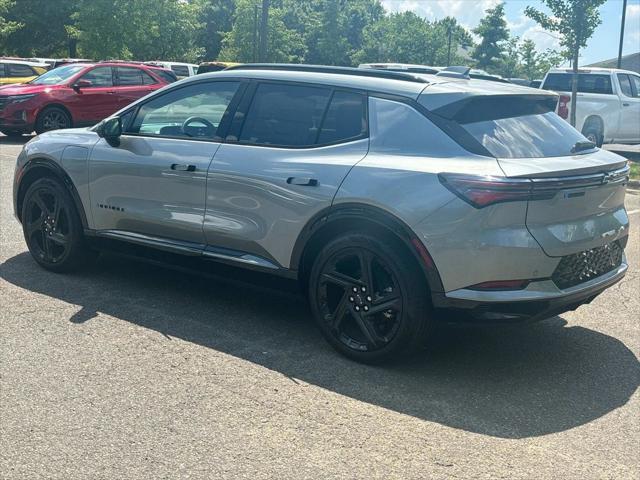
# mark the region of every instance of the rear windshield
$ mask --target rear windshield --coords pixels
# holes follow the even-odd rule
[[[583,93],[613,94],[610,76],[605,74],[578,74],[578,92]],[[572,82],[573,74],[569,73],[549,73],[544,82],[543,89],[548,90],[567,92],[572,91]]]
[[[530,158],[551,157],[573,155],[572,150],[576,143],[588,141],[582,135],[554,112],[556,103],[555,97],[548,98],[533,96],[525,97],[513,96],[497,97],[479,97],[463,103],[456,108],[449,107],[439,113],[448,113],[448,118],[452,119],[481,144],[494,156],[500,158]]]

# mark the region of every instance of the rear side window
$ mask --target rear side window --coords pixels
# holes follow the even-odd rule
[[[494,156],[500,158],[534,158],[572,155],[572,149],[577,142],[588,141],[582,135],[554,112],[556,99],[541,99],[537,97],[522,97],[514,96],[494,97],[480,97],[466,103],[452,118],[459,124]]]
[[[578,74],[578,92],[583,93],[609,94],[613,93],[610,75],[588,74]],[[572,81],[573,75],[570,73],[549,73],[544,83],[543,88],[549,90],[568,92],[572,91]]]
[[[168,83],[172,83],[176,81],[177,81],[177,76],[172,72],[165,70],[156,69],[152,71],[154,73],[166,82]]]
[[[189,75],[189,70],[187,66],[177,65],[172,65],[171,70],[179,77],[188,77]]]
[[[0,63],[0,77],[5,77],[5,65]]]
[[[617,77],[620,84],[622,94],[628,97],[633,97],[633,92],[630,79],[628,75],[624,74],[618,74]]]
[[[633,92],[633,96],[636,97],[640,97],[640,77],[639,77],[635,75],[629,75],[630,81],[631,79],[632,87],[634,88]]]
[[[362,94],[350,92],[336,91],[332,97],[330,105],[325,116],[317,143],[322,144],[331,144],[358,138],[366,134],[367,127],[366,110],[366,97]]]
[[[151,84],[156,82],[148,74],[141,69],[130,67],[116,67],[118,82],[118,86],[133,86],[146,85]]]
[[[82,76],[81,79],[90,81],[92,87],[109,87],[113,86],[112,67],[98,67],[94,68]]]
[[[323,117],[331,95],[331,90],[319,87],[291,85],[285,84],[259,84],[247,114],[239,139],[241,143],[277,146],[302,147],[315,145]]]
[[[8,70],[8,77],[27,77],[34,76],[35,72],[28,65],[16,64],[7,64]]]

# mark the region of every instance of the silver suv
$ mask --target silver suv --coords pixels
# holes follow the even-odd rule
[[[46,269],[62,273],[84,265],[100,241],[117,241],[198,259],[227,263],[298,279],[308,294],[311,309],[324,336],[337,350],[358,361],[379,362],[422,347],[436,319],[505,322],[544,319],[588,302],[623,277],[627,268],[624,251],[629,225],[623,201],[629,168],[623,158],[598,148],[556,115],[557,94],[513,85],[469,79],[465,71],[445,71],[435,75],[309,66],[255,65],[193,77],[171,85],[136,102],[93,128],[48,132],[27,143],[17,160],[14,188],[15,211],[34,259]]]

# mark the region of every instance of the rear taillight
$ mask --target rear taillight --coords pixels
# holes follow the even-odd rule
[[[569,117],[569,108],[570,96],[566,95],[560,95],[558,102],[558,114],[561,118],[566,119]]]
[[[514,179],[503,177],[481,176],[461,174],[454,174],[444,173],[439,175],[439,179],[442,184],[452,192],[468,203],[477,208],[481,208],[497,203],[517,201],[526,201],[532,198],[533,182],[529,179]]]

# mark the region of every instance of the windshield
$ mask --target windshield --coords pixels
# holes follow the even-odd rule
[[[67,81],[80,71],[85,68],[85,65],[67,65],[49,71],[29,82],[30,84],[41,85],[54,85],[61,84]]]

